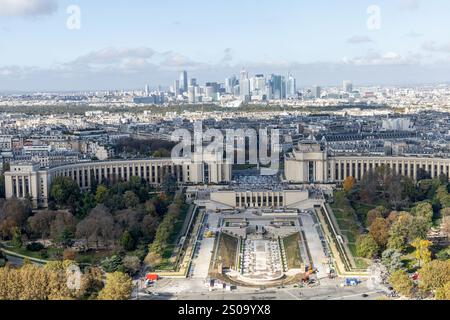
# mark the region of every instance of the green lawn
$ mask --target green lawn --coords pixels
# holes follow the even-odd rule
[[[6,247],[8,248],[5,248],[9,251],[25,256],[32,258],[43,260],[47,260],[51,261],[56,260],[60,260],[58,259],[63,253],[63,249],[51,248],[47,248],[37,252],[30,251],[25,248]]]
[[[220,242],[219,242],[217,258],[218,258],[218,262],[222,262],[223,268],[233,269],[237,269],[236,262],[236,256],[238,253],[238,239],[229,235],[222,233],[220,237]]]
[[[300,269],[302,265],[302,261],[299,247],[300,235],[297,233],[283,239],[284,247],[286,255],[287,263],[287,267],[290,269]]]
[[[335,197],[335,201],[331,205],[338,224],[341,231],[346,237],[348,241],[349,248],[354,256],[356,255],[356,241],[360,234],[360,228],[356,220],[356,211],[352,206],[349,200],[345,196],[344,192],[336,192]]]

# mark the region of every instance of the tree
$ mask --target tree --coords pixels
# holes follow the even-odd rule
[[[363,201],[367,203],[372,204],[375,202],[377,194],[377,184],[374,171],[371,169],[364,175],[360,183],[361,187],[360,196]]]
[[[57,212],[53,211],[39,211],[33,216],[28,219],[28,223],[29,229],[33,237],[37,237],[41,239],[47,239],[50,237],[51,229],[51,224],[54,219]]]
[[[441,215],[444,219],[446,217],[450,217],[450,208],[443,208],[441,211]]]
[[[170,195],[176,194],[175,193],[177,189],[177,183],[176,178],[173,174],[169,173],[166,173],[163,178],[162,185],[162,190],[165,194]]]
[[[97,249],[102,245],[108,247],[111,243],[116,241],[116,237],[114,221],[113,216],[111,215],[106,207],[102,205],[98,205],[97,207],[93,209],[89,215],[86,218],[79,222],[76,228],[76,233],[77,237],[85,239],[88,246],[92,243],[94,243]]]
[[[53,181],[51,188],[50,196],[54,199],[58,205],[62,206],[66,206],[71,205],[75,202],[79,200],[81,195],[80,189],[76,181],[68,177],[56,177]]]
[[[436,300],[444,300],[449,301],[450,299],[450,282],[447,282],[444,286],[436,290],[436,295],[435,293]]]
[[[22,232],[25,228],[27,220],[32,213],[31,205],[29,201],[27,200],[11,199],[7,199],[4,203],[0,210],[0,237],[7,239],[11,239],[17,228]]]
[[[65,249],[63,253],[63,260],[70,261],[75,261],[77,255],[76,251],[69,249]]]
[[[109,192],[108,188],[107,187],[103,185],[99,185],[97,188],[95,196],[95,201],[99,204],[100,204],[104,203],[108,196]]]
[[[379,247],[383,248],[387,245],[389,237],[389,226],[385,219],[383,218],[376,218],[369,228],[369,232],[370,234],[377,243]]]
[[[65,273],[56,271],[46,268],[42,268],[33,264],[26,264],[19,269],[9,268],[0,268],[0,300],[65,300],[72,299],[73,297],[72,293],[67,286],[67,278]]]
[[[446,238],[450,237],[450,216],[447,216],[443,218],[442,225],[442,232],[448,237]]]
[[[12,244],[15,248],[21,248],[23,244],[21,231],[17,228],[16,228],[13,233]]]
[[[391,275],[389,279],[389,283],[391,284],[395,291],[402,295],[407,297],[411,297],[413,295],[414,287],[414,283],[410,278],[406,271],[402,270],[398,270]]]
[[[386,249],[382,254],[382,263],[388,270],[391,274],[398,270],[402,269],[404,266],[402,260],[402,255],[400,251],[391,249]]]
[[[123,247],[125,251],[131,251],[135,250],[136,246],[135,240],[132,236],[130,232],[127,229],[122,235],[120,242],[121,246]]]
[[[420,287],[427,291],[433,291],[443,287],[445,285],[450,281],[450,260],[442,261],[434,260],[428,263],[427,263],[419,270],[420,280]]]
[[[404,252],[408,246],[408,242],[410,231],[411,226],[413,218],[409,213],[401,213],[396,220],[392,225],[389,231],[388,248],[398,250]]]
[[[422,202],[412,209],[411,212],[415,217],[422,217],[426,219],[430,225],[430,227],[432,222],[433,216],[433,208],[431,203],[427,202]]]
[[[343,184],[343,188],[346,193],[348,193],[353,190],[354,187],[356,183],[356,179],[355,178],[350,176],[345,179]]]
[[[367,235],[359,238],[356,245],[357,247],[357,255],[364,258],[371,259],[375,258],[379,253],[380,250],[378,245],[371,235]]]
[[[141,267],[141,263],[138,257],[134,256],[125,256],[123,260],[123,266],[126,272],[131,276],[135,275],[136,274],[140,271]]]
[[[82,277],[81,282],[81,294],[84,299],[96,299],[99,292],[103,289],[104,285],[103,280],[103,273],[101,269],[97,267],[89,267],[85,272]]]
[[[124,270],[123,269],[123,259],[119,256],[117,255],[113,255],[115,256],[108,257],[102,260],[100,264],[103,269],[104,269],[106,273],[110,273],[120,271]]]
[[[370,229],[370,227],[375,220],[379,218],[383,218],[383,217],[382,213],[379,210],[375,209],[371,209],[367,214],[367,219],[366,224]]]
[[[132,279],[127,275],[123,273],[119,272],[115,272],[107,275],[105,287],[100,291],[98,298],[100,300],[127,300],[130,298],[132,291]]]
[[[419,265],[422,265],[430,262],[431,260],[431,254],[430,247],[432,246],[432,242],[427,240],[417,239],[410,244],[415,248],[414,256],[419,263]]]
[[[64,247],[68,247],[72,245],[72,239],[74,238],[76,230],[76,219],[71,213],[67,212],[62,212],[55,215],[53,221],[51,221],[50,230],[50,235],[54,243],[58,244]]]
[[[420,239],[426,239],[430,228],[430,224],[426,218],[421,216],[420,216],[412,218],[411,225],[410,224],[409,232],[408,236],[410,241],[412,241],[419,238]]]
[[[126,207],[129,208],[136,208],[138,205],[140,200],[139,199],[135,193],[131,191],[126,191],[123,197],[124,202]]]

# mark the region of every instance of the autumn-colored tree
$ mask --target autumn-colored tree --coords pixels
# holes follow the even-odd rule
[[[389,236],[389,226],[387,222],[384,218],[376,218],[371,225],[369,229],[370,234],[377,243],[381,248],[385,248],[388,242]]]
[[[95,201],[99,204],[100,204],[104,203],[108,196],[109,191],[107,187],[103,185],[99,185],[97,188],[95,196]]]
[[[81,298],[86,299],[96,299],[99,293],[104,287],[103,278],[104,275],[102,270],[97,267],[89,267],[82,276],[81,283],[81,288],[80,290]]]
[[[411,245],[415,248],[414,256],[419,263],[419,265],[422,265],[430,262],[431,260],[431,254],[430,247],[432,246],[432,242],[427,240],[415,239],[417,240],[413,241]]]
[[[128,208],[136,208],[139,203],[139,199],[135,193],[131,191],[126,191],[123,197],[125,205]]]
[[[422,202],[412,209],[411,212],[415,217],[421,217],[425,218],[427,222],[431,225],[433,217],[433,208],[431,203],[427,202]]]
[[[357,255],[364,258],[371,259],[375,258],[379,253],[380,251],[379,247],[377,243],[370,234],[359,238],[356,245],[357,249]]]
[[[372,224],[375,220],[379,218],[383,218],[383,217],[382,213],[378,210],[376,209],[372,209],[367,213],[366,226],[370,228]]]
[[[63,253],[63,260],[74,261],[75,261],[77,255],[76,251],[75,251],[71,249],[65,249]]]
[[[449,301],[450,299],[450,282],[447,282],[444,286],[436,290],[436,295],[435,293],[436,300],[445,300]]]
[[[130,298],[132,291],[132,279],[127,275],[123,273],[119,272],[115,272],[107,275],[105,287],[100,291],[98,298],[100,300],[127,300]]]
[[[419,271],[420,279],[420,287],[427,291],[432,291],[441,288],[450,281],[450,260],[442,261],[434,260],[424,265]]]
[[[410,227],[412,223],[413,217],[408,213],[400,213],[398,217],[395,221],[390,228],[389,233],[388,248],[401,251],[401,252],[405,251],[408,245],[409,234],[410,232]]]
[[[7,268],[0,268],[0,300],[67,300],[72,299],[72,293],[67,286],[65,273],[57,272],[31,264],[28,264],[19,269]]]
[[[400,270],[396,271],[391,275],[389,279],[389,283],[391,284],[395,291],[402,295],[407,297],[411,297],[413,295],[414,289],[414,283],[410,278],[408,274],[403,270]]]
[[[354,187],[356,183],[356,179],[355,178],[350,176],[345,179],[343,184],[343,188],[346,193],[349,193]]]

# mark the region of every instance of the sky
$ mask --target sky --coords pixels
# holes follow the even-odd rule
[[[351,80],[357,85],[402,85],[450,82],[450,1],[446,0],[231,0],[113,0],[0,0],[0,91],[62,91],[141,88],[148,84],[153,88],[159,85],[169,86],[182,70],[186,70],[201,83],[208,81],[219,81],[245,68],[251,73],[294,74],[300,86],[320,85],[325,86],[338,85],[345,79]]]

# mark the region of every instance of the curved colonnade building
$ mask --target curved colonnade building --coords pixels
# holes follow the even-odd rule
[[[173,175],[179,184],[215,184],[231,182],[232,166],[218,162],[194,162],[184,159],[176,161],[170,159],[123,160],[99,162],[83,162],[50,168],[43,169],[37,164],[22,163],[12,164],[10,170],[5,173],[5,190],[6,198],[31,198],[34,206],[39,207],[47,207],[52,181],[57,177],[63,176],[74,179],[82,191],[88,191],[94,182],[98,183],[113,178],[129,182],[132,176],[137,176],[156,186],[162,183],[164,176],[168,173]]]
[[[361,180],[368,171],[384,166],[396,173],[417,180],[418,174],[422,170],[430,174],[432,178],[438,177],[442,175],[449,177],[450,173],[450,159],[419,155],[415,156],[361,156],[357,155],[339,156],[330,155],[317,143],[301,143],[294,149],[292,153],[287,154],[285,160],[285,177],[288,182],[295,183],[329,183],[342,182],[348,177],[353,177],[357,180]]]

